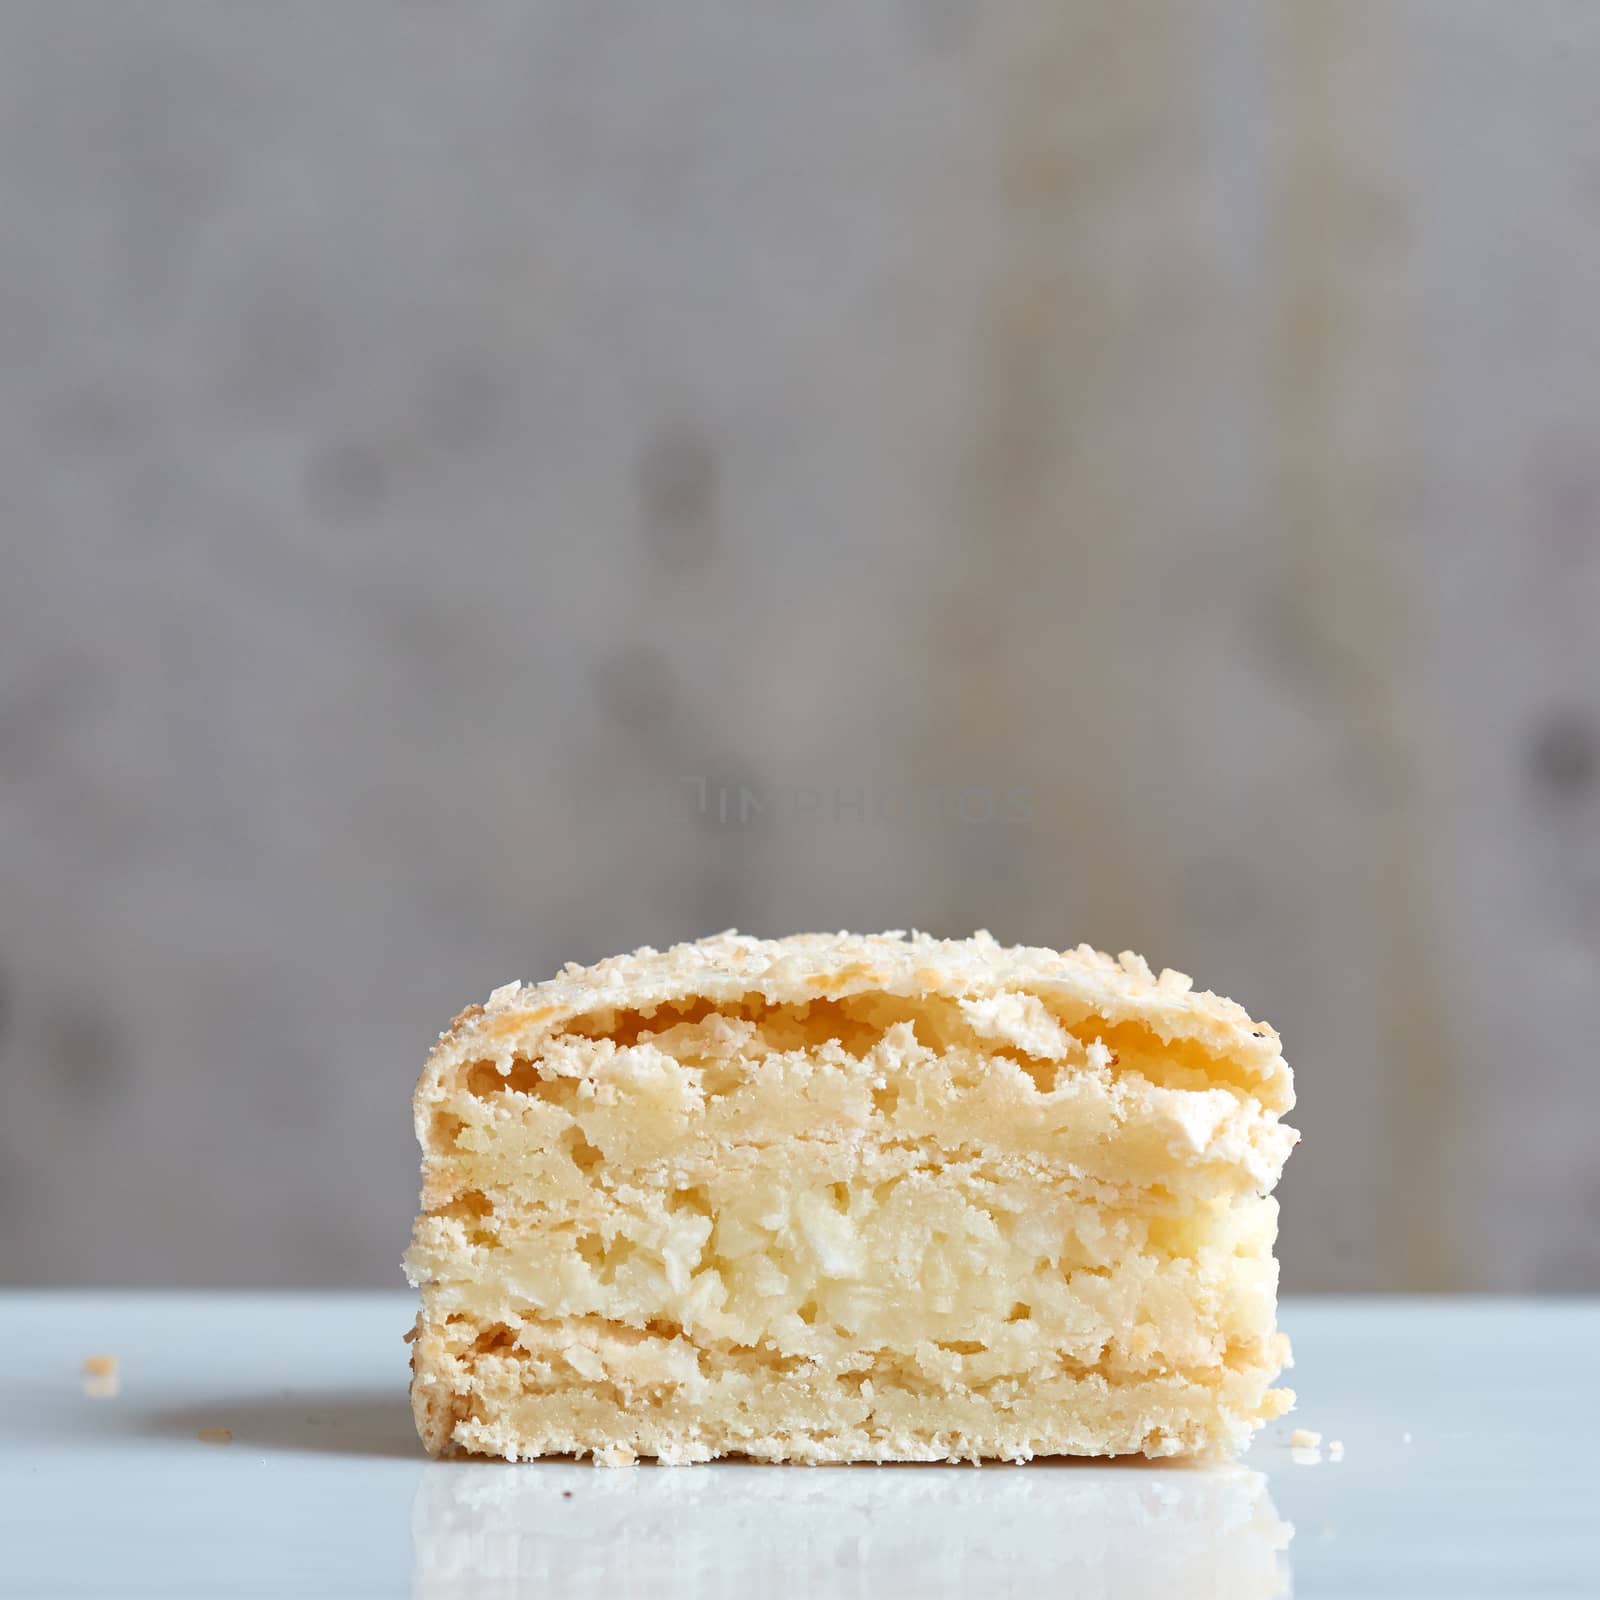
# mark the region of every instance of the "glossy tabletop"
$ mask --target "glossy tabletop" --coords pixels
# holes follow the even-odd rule
[[[570,1463],[429,1462],[419,1450],[405,1398],[409,1296],[0,1294],[0,1596],[515,1596],[1218,1596],[1600,1596],[1600,1301],[1288,1301],[1282,1316],[1296,1347],[1297,1412],[1267,1430],[1240,1464],[1228,1467],[1042,1462],[1023,1467],[784,1468],[743,1464],[611,1470]],[[116,1382],[84,1376],[83,1360],[114,1355]],[[1295,1427],[1321,1433],[1320,1450],[1293,1448]]]

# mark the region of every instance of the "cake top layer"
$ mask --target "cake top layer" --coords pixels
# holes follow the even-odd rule
[[[963,940],[939,940],[924,934],[802,934],[765,941],[730,931],[662,951],[646,946],[586,968],[570,962],[557,976],[538,984],[512,983],[495,990],[485,1006],[469,1006],[441,1036],[424,1073],[424,1083],[462,1060],[533,1052],[575,1019],[609,1011],[649,1014],[662,1006],[731,1005],[756,997],[767,1006],[793,1006],[869,993],[1015,1004],[1009,997],[1030,995],[1054,1013],[1141,1026],[1165,1044],[1187,1040],[1259,1084],[1263,1100],[1278,1108],[1292,1104],[1292,1082],[1277,1033],[1231,1000],[1194,988],[1188,975],[1167,968],[1156,976],[1143,958],[1129,951],[1114,958],[1085,944],[1070,951],[1000,944],[985,930]]]

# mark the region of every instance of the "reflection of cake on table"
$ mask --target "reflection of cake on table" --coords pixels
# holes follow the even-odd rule
[[[1173,971],[1155,977],[1139,957],[1001,947],[991,939],[804,936],[767,943],[730,934],[659,953],[647,949],[532,986],[510,985],[463,1014],[440,1040],[417,1087],[416,1124],[424,1152],[423,1204],[407,1266],[423,1297],[413,1345],[413,1407],[427,1448],[520,1458],[559,1453],[686,1462],[727,1454],[806,1462],[1234,1452],[1290,1399],[1272,1386],[1288,1352],[1275,1328],[1274,1185],[1296,1135],[1278,1120],[1294,1098],[1275,1032]]]
[[[1090,1600],[1156,1595],[1181,1600],[1267,1600],[1288,1593],[1291,1528],[1277,1515],[1262,1474],[1234,1465],[1207,1467],[1072,1462],[1021,1470],[927,1470],[784,1473],[719,1464],[696,1472],[599,1473],[559,1464],[528,1472],[468,1461],[423,1469],[411,1515],[414,1600],[483,1600],[484,1596],[551,1594],[570,1600],[615,1600],[624,1596],[761,1596],[763,1600],[815,1600],[819,1596],[1032,1595]]]

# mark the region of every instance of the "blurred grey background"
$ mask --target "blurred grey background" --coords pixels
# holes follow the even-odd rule
[[[1274,1020],[1298,1071],[1304,1139],[1283,1186],[1285,1283],[1294,1289],[1600,1289],[1596,972],[1600,907],[1600,7],[1554,0],[1169,0],[1165,3],[513,0],[0,0],[0,1280],[84,1284],[396,1284],[417,1181],[407,1096],[435,1032],[501,981],[712,931],[903,927],[1145,951]]]

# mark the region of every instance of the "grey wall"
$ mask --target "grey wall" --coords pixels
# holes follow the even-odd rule
[[[434,1032],[505,979],[712,930],[906,926],[1143,950],[1273,1019],[1299,1072],[1304,1143],[1285,1182],[1285,1279],[1294,1288],[1600,1288],[1600,1177],[1592,1152],[1600,801],[1600,128],[1600,11],[1551,3],[1163,4],[430,4],[0,1],[0,1280],[74,1283],[394,1283],[416,1187],[407,1094]],[[741,789],[768,809],[740,826]]]

